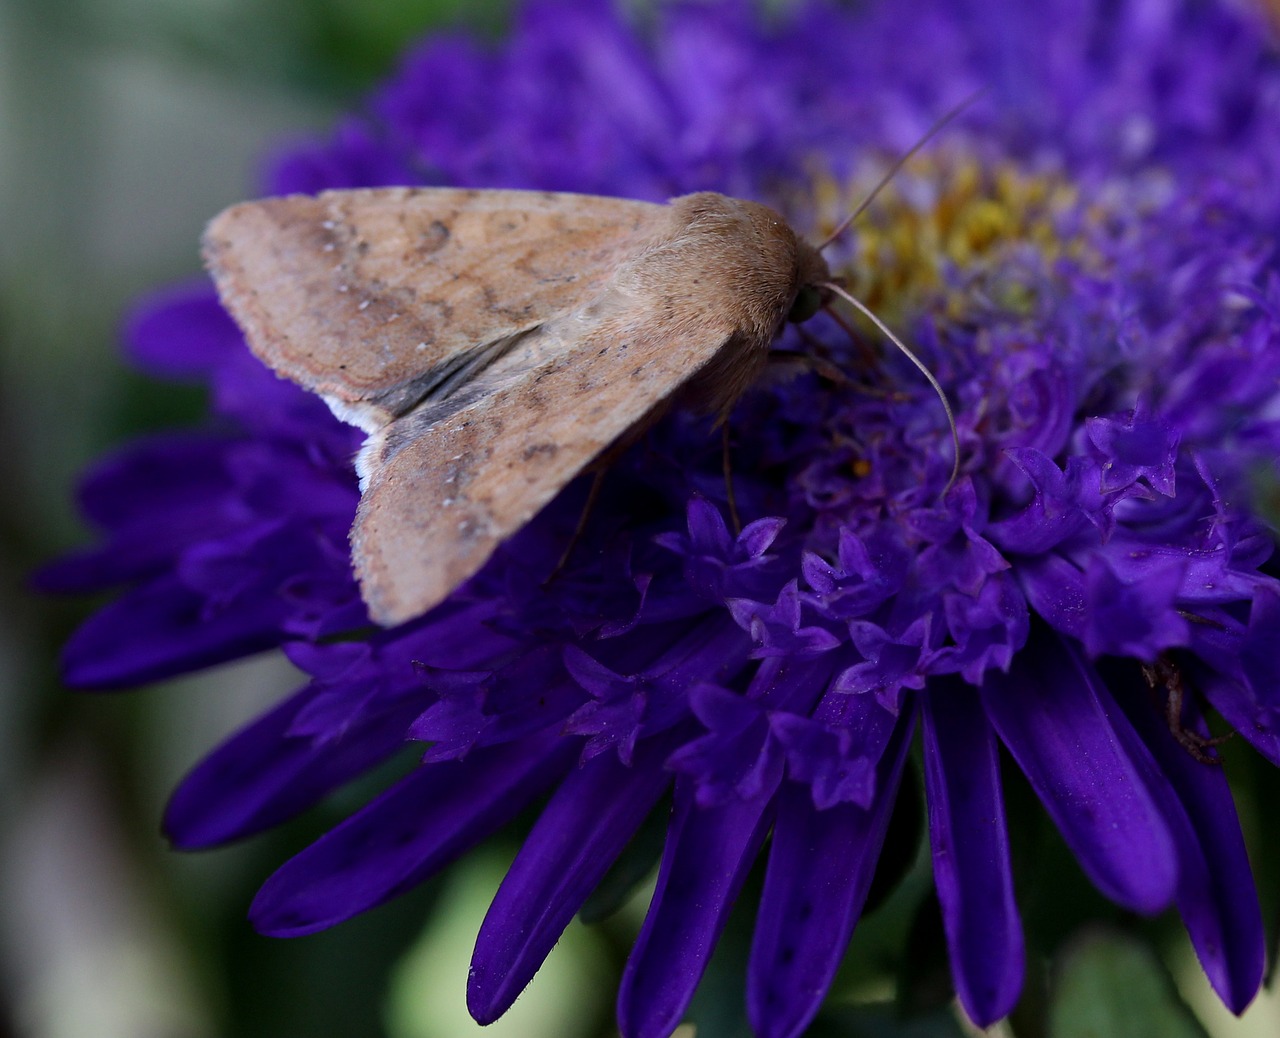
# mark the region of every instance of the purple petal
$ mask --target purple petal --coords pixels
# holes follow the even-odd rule
[[[1071,457],[1065,472],[1041,451],[1030,448],[1010,448],[1004,453],[1029,479],[1034,489],[1034,496],[1021,513],[993,524],[987,532],[993,543],[1006,552],[1025,554],[1040,554],[1060,543],[1082,528],[1088,522],[1085,513],[1078,503],[1080,484],[1083,474],[1082,459]]]
[[[406,165],[403,155],[387,140],[384,128],[374,128],[362,120],[348,118],[338,125],[333,141],[293,141],[289,147],[279,149],[279,153],[268,165],[264,178],[266,194],[316,193],[329,189],[412,184],[420,182],[420,175]]]
[[[232,491],[233,478],[227,467],[227,455],[234,449],[232,441],[215,437],[171,435],[137,442],[98,461],[82,479],[77,496],[80,510],[91,522],[111,535],[105,544],[55,561],[38,571],[33,581],[40,590],[57,593],[96,591],[163,572],[191,543],[224,534],[228,524],[224,508],[225,496]]]
[[[1054,634],[1036,632],[1007,675],[990,671],[982,690],[983,705],[995,729],[1027,777],[1091,881],[1108,897],[1127,908],[1148,915],[1161,911],[1173,898],[1177,884],[1176,849],[1169,829],[1110,720],[1119,711],[1091,665]]]
[[[666,1038],[677,1027],[695,991],[736,896],[763,841],[770,817],[771,791],[752,801],[734,799],[710,809],[696,806],[694,783],[677,782],[675,806],[655,891],[645,921],[625,967],[618,995],[617,1017],[624,1038]]]
[[[980,684],[982,675],[991,667],[1007,670],[1015,653],[1025,644],[1029,628],[1029,618],[1025,600],[1010,574],[997,574],[986,581],[978,595],[972,597],[953,593],[945,595],[944,606],[946,620],[954,645],[943,650],[940,655],[948,672],[959,672],[972,686]]]
[[[780,591],[774,604],[768,605],[747,599],[729,598],[727,604],[734,619],[743,629],[749,632],[755,645],[752,655],[758,658],[818,655],[840,646],[842,639],[821,626],[802,626],[802,602],[797,582],[793,580],[787,583]]]
[[[206,598],[187,589],[175,578],[161,578],[104,606],[75,631],[63,649],[62,662],[65,683],[78,688],[110,689],[137,685],[240,658],[280,644],[280,626],[289,605],[283,600],[253,602],[249,608],[227,609],[208,615]]]
[[[971,686],[945,679],[932,682],[923,700],[924,763],[934,873],[958,996],[970,1018],[983,1028],[1008,1014],[1018,998],[1024,978],[1025,956],[1022,930],[1014,896],[1000,774],[998,744]]]
[[[77,497],[82,512],[97,525],[108,530],[141,530],[147,538],[175,536],[166,526],[180,520],[177,542],[185,545],[201,531],[224,528],[225,495],[235,486],[231,460],[239,446],[236,440],[214,435],[183,435],[171,433],[166,436],[140,440],[97,461],[81,481]]]
[[[173,378],[202,378],[224,361],[233,350],[243,350],[243,338],[235,323],[220,304],[213,286],[207,278],[165,287],[151,294],[137,304],[128,318],[124,334],[129,355],[137,364],[155,375]]]
[[[727,525],[719,509],[705,498],[695,497],[689,501],[687,509],[689,542],[694,548],[700,548],[706,552],[728,556],[732,548],[733,540],[729,533]]]
[[[1058,632],[1082,639],[1090,623],[1085,576],[1077,566],[1062,556],[1051,554],[1020,562],[1017,571],[1020,584],[1032,609]]]
[[[510,820],[571,767],[579,748],[577,741],[549,736],[476,752],[465,760],[420,767],[284,864],[261,887],[250,909],[250,919],[257,930],[269,936],[299,936],[325,929],[407,891]]]
[[[671,754],[667,767],[696,784],[698,805],[707,807],[735,798],[753,800],[766,790],[776,789],[785,763],[781,746],[772,736],[768,713],[761,703],[710,684],[700,684],[690,691],[690,700],[696,717],[707,728],[707,734],[691,740]]]
[[[1117,574],[1106,555],[1091,556],[1086,575],[1087,617],[1083,640],[1090,657],[1111,655],[1126,656],[1151,661],[1166,649],[1187,644],[1189,638],[1188,621],[1178,612],[1176,599],[1182,586],[1187,560],[1176,556],[1172,558],[1152,552],[1139,574],[1126,579]]]
[[[967,594],[976,595],[987,577],[1010,568],[1010,564],[992,544],[967,526],[963,526],[947,539],[931,545],[919,553],[916,562],[920,579],[930,586],[952,586]]]
[[[523,844],[494,899],[479,932],[468,979],[467,998],[471,1015],[484,1025],[504,1014],[535,974],[563,930],[673,780],[663,768],[664,758],[679,741],[668,736],[641,745],[631,766],[623,765],[615,755],[598,755],[570,775],[561,784]]]
[[[1231,679],[1217,672],[1205,669],[1197,674],[1197,683],[1212,706],[1234,730],[1267,760],[1274,765],[1280,766],[1280,718],[1271,710],[1259,703],[1248,685]]]
[[[1272,764],[1280,766],[1280,717],[1274,709],[1262,703],[1241,662],[1259,650],[1265,650],[1268,625],[1257,622],[1268,610],[1255,603],[1247,625],[1225,611],[1214,610],[1207,613],[1213,624],[1195,624],[1192,631],[1195,657],[1188,669],[1191,687],[1198,688],[1223,719]],[[1274,638],[1280,639],[1280,629],[1276,629]]]
[[[877,790],[875,772],[876,759],[858,755],[865,745],[862,739],[855,740],[848,728],[824,724],[814,719],[778,711],[769,717],[772,732],[786,755],[788,777],[809,787],[812,800],[821,811],[844,801],[865,808],[871,806]],[[890,725],[895,718],[874,698],[869,697],[847,697],[867,702],[880,716],[874,720]]]
[[[1195,760],[1172,736],[1164,719],[1152,706],[1145,689],[1134,685],[1116,696],[1155,761],[1150,777],[1153,792],[1160,796],[1178,846],[1179,879],[1177,906],[1211,985],[1232,1012],[1240,1014],[1258,992],[1265,964],[1265,938],[1255,886],[1228,781],[1223,769]],[[1207,735],[1207,729],[1190,715],[1195,706],[1187,702],[1182,709],[1193,730]]]
[[[1102,418],[1091,418],[1086,421],[1086,433],[1102,465],[1104,492],[1123,488],[1139,479],[1144,479],[1158,492],[1169,497],[1173,497],[1175,485],[1174,464],[1181,434],[1163,419],[1150,417],[1147,408],[1140,405],[1131,414]]]
[[[806,553],[802,559],[802,572],[813,593],[808,597],[817,599],[826,613],[839,618],[863,617],[900,590],[907,578],[913,556],[897,526],[875,527],[862,538],[842,525],[838,534],[837,565],[833,565],[816,554]]]
[[[461,155],[472,156],[485,149],[484,130],[491,125],[498,77],[494,68],[496,61],[478,42],[460,34],[429,38],[407,55],[400,70],[372,97],[370,108],[389,130],[404,140],[406,151],[412,149],[441,163]],[[315,180],[315,173],[302,180],[277,173],[274,183],[296,192]]]
[[[787,520],[777,517],[767,517],[750,522],[739,534],[736,544],[739,551],[748,558],[754,559],[763,556],[773,544]]]
[[[746,659],[747,637],[729,618],[720,616],[689,628],[686,634],[638,673],[619,675],[576,647],[564,652],[564,662],[572,677],[594,698],[567,720],[566,731],[590,736],[586,749],[589,756],[615,745],[625,763],[635,742],[670,727],[688,716],[688,688],[704,680],[730,681]]]
[[[687,508],[688,534],[665,533],[654,538],[657,544],[684,557],[684,581],[695,593],[710,601],[722,601],[727,597],[751,598],[777,586],[766,576],[775,559],[767,552],[785,523],[781,518],[760,519],[748,525],[736,539],[732,537],[718,508],[703,498],[696,496],[689,500]]]
[[[788,781],[779,794],[778,813],[748,967],[748,1014],[753,1027],[762,1038],[791,1038],[800,1034],[816,1013],[831,984],[865,902],[896,797],[914,726],[914,710],[902,713],[877,770],[878,793],[869,811],[847,802],[823,811],[816,808],[809,787]]]
[[[924,687],[929,665],[937,654],[930,648],[933,614],[926,614],[913,622],[907,630],[895,636],[870,621],[851,621],[849,625],[850,637],[865,660],[844,670],[836,679],[834,690],[847,695],[874,694],[888,709],[896,711],[903,688],[919,690]]]
[[[337,740],[289,736],[296,719],[316,700],[316,685],[308,686],[224,742],[191,771],[173,793],[165,812],[164,831],[175,846],[185,849],[205,847],[251,835],[296,815],[342,784],[380,762],[404,744],[406,727],[418,708],[407,703],[397,711],[369,714],[345,730]]]
[[[1254,593],[1247,630],[1240,650],[1240,660],[1243,673],[1259,702],[1272,712],[1280,707],[1280,590],[1274,584],[1258,584]]]

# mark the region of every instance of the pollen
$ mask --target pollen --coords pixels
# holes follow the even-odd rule
[[[1080,228],[1085,226],[1078,189],[1061,174],[1029,171],[1010,163],[987,165],[972,157],[944,153],[920,156],[908,162],[847,233],[846,240],[834,242],[828,254],[834,272],[843,277],[851,293],[887,320],[924,306],[941,307],[948,318],[961,320],[978,296],[1006,310],[1029,310],[1034,302],[1025,284],[983,283],[986,274],[1005,265],[1016,251],[1039,259],[1040,269],[1050,270],[1061,261],[1087,266],[1097,262]],[[883,171],[884,162],[844,179],[819,174],[813,178],[813,199],[820,217],[812,239],[821,240],[866,196]]]

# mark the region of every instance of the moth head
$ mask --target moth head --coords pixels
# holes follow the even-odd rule
[[[799,288],[786,318],[791,323],[802,323],[810,319],[830,301],[832,292],[824,286],[833,280],[827,262],[816,248],[803,241],[798,241],[797,270],[797,282]]]
[[[823,290],[815,285],[803,284],[800,288],[787,316],[787,322],[799,324],[805,322],[814,316],[826,303]]]

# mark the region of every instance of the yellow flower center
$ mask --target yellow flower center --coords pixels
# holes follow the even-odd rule
[[[835,273],[844,277],[850,292],[889,322],[923,306],[941,309],[948,319],[960,319],[974,307],[975,289],[980,288],[986,304],[1014,312],[1025,312],[1033,302],[1028,284],[997,279],[984,283],[984,275],[1009,258],[1013,250],[1033,250],[1044,270],[1065,259],[1092,265],[1087,243],[1067,227],[1079,205],[1079,192],[1065,177],[1049,173],[1030,173],[1008,162],[988,169],[971,157],[938,154],[913,158],[826,254]],[[823,240],[863,199],[881,174],[877,171],[845,181],[826,174],[815,175],[809,183],[810,212],[817,214],[811,240]]]

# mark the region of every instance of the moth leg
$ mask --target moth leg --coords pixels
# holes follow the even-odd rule
[[[771,349],[766,356],[769,373],[779,372],[783,380],[811,373],[841,388],[849,388],[867,396],[897,402],[906,401],[910,396],[902,390],[870,384],[851,377],[844,369],[831,358],[825,345],[802,326],[796,326],[797,330],[814,351],[813,354]]]
[[[729,511],[735,535],[740,534],[742,530],[742,525],[736,503],[732,474],[729,431],[728,422],[721,423],[722,443],[722,464]]]
[[[567,565],[572,554],[584,532],[591,513],[598,498],[606,473],[606,468],[601,466],[594,472],[591,485],[574,530],[555,566],[544,582],[544,585],[556,578]]]
[[[1162,691],[1165,697],[1164,706],[1166,723],[1172,735],[1188,754],[1202,764],[1222,765],[1221,758],[1208,752],[1229,740],[1236,733],[1232,732],[1219,736],[1206,736],[1186,726],[1183,717],[1183,709],[1187,694],[1181,669],[1169,657],[1159,657],[1154,664],[1142,664],[1143,675],[1152,691]]]
[[[784,377],[792,377],[811,372],[826,381],[839,386],[853,385],[853,381],[830,357],[825,355],[825,346],[815,337],[801,328],[800,334],[813,349],[814,353],[799,353],[772,349],[765,357],[771,372],[781,372]]]
[[[832,306],[823,306],[823,311],[845,332],[851,343],[858,352],[865,366],[873,369],[880,361],[875,350],[868,342],[847,320],[841,313]]]

